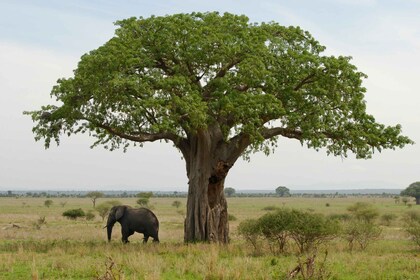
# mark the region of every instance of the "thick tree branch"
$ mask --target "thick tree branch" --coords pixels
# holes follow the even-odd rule
[[[121,131],[108,125],[102,123],[94,122],[90,120],[86,120],[92,123],[96,126],[103,129],[109,133],[116,136],[129,140],[137,142],[153,142],[157,140],[170,140],[176,145],[181,142],[183,138],[173,133],[168,132],[156,133],[139,133],[135,135],[132,135]]]
[[[311,74],[310,74],[306,77],[298,84],[294,87],[295,92],[296,91],[302,88],[305,85],[313,82],[316,80],[310,80],[317,74],[313,73]]]
[[[169,67],[163,59],[164,58],[160,57],[156,59],[156,62],[155,67],[156,67],[162,70],[169,76],[170,76],[174,75],[174,71]]]
[[[216,75],[215,78],[221,78],[225,76],[227,72],[228,71],[242,61],[243,60],[238,58],[236,59],[235,59],[229,63],[222,67]]]
[[[265,139],[269,139],[276,136],[280,135],[288,138],[292,138],[300,140],[302,139],[302,135],[303,133],[301,131],[292,129],[279,127],[274,127],[276,128],[267,128],[262,131],[262,133],[261,133],[264,138]]]
[[[246,149],[251,143],[250,136],[247,134],[241,133],[231,138],[228,143],[228,157],[226,161],[232,164],[236,162],[236,161],[243,153]]]

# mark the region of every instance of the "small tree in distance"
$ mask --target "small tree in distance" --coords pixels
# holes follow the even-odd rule
[[[107,201],[98,205],[95,209],[98,213],[101,218],[102,216],[102,221],[104,221],[105,217],[108,215],[109,211],[112,207],[117,205],[121,205],[121,202],[114,200],[112,201]]]
[[[410,184],[405,190],[404,189],[401,193],[402,196],[409,196],[414,197],[416,201],[416,205],[420,205],[420,181]]]
[[[141,192],[135,195],[140,198],[135,202],[138,204],[143,207],[148,207],[150,198],[154,195],[153,194],[152,192]]]
[[[51,200],[46,200],[45,199],[44,204],[48,209],[53,203],[53,201]]]
[[[236,190],[235,189],[230,187],[226,187],[224,190],[224,193],[229,197],[235,194]]]
[[[278,186],[280,187],[277,187],[275,191],[278,196],[283,197],[289,197],[291,196],[290,191],[287,187],[283,186]]]
[[[181,205],[181,202],[177,200],[175,200],[174,202],[173,200],[172,206],[178,209]]]
[[[93,192],[88,192],[86,195],[86,197],[92,198],[91,199],[93,203],[93,208],[97,207],[96,206],[96,200],[99,198],[104,197],[104,194],[102,192],[96,191],[91,191]]]

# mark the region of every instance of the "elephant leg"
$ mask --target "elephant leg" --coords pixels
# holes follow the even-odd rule
[[[125,243],[129,243],[128,237],[132,235],[133,233],[134,235],[134,231],[130,231],[132,230],[122,228],[122,242]]]

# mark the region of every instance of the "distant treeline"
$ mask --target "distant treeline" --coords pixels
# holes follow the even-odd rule
[[[321,191],[307,192],[299,192],[297,191],[291,192],[291,197],[302,197],[325,198],[342,198],[354,196],[357,197],[388,197],[392,198],[399,195],[400,190],[392,190],[380,192],[375,192],[375,189],[370,192],[364,190],[360,192],[351,192],[348,190],[341,190],[343,191],[319,192]],[[89,191],[12,191],[0,191],[0,197],[44,197],[48,198],[55,197],[86,197]],[[141,191],[102,191],[103,197],[110,198],[124,198],[137,197]],[[278,197],[277,193],[264,191],[259,193],[254,191],[248,192],[241,192],[239,191],[226,196],[231,197]],[[167,191],[154,191],[152,197],[187,197],[187,192],[183,192],[175,191],[171,192]]]

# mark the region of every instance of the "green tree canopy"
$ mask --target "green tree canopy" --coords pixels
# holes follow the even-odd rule
[[[161,17],[133,18],[118,21],[115,36],[102,46],[82,56],[73,77],[59,79],[51,93],[57,104],[43,106],[37,111],[27,112],[35,123],[33,130],[36,140],[44,139],[45,147],[49,147],[52,140],[58,143],[62,135],[88,133],[96,139],[92,146],[102,145],[111,150],[158,140],[169,141],[181,152],[185,160],[189,186],[185,232],[185,241],[210,240],[228,242],[227,208],[223,193],[224,181],[230,169],[240,156],[249,157],[250,152],[262,151],[268,155],[275,146],[279,137],[295,139],[313,149],[325,148],[328,154],[346,157],[350,151],[358,158],[370,158],[375,150],[392,149],[411,143],[411,139],[401,135],[401,125],[389,126],[378,123],[367,113],[362,82],[366,75],[358,71],[347,56],[323,56],[325,48],[308,33],[297,27],[285,27],[275,23],[250,23],[247,16],[213,12],[169,15]]]
[[[226,187],[225,189],[224,187],[224,192],[227,196],[231,197],[230,196],[234,195],[236,191],[235,189],[230,187]]]
[[[99,198],[101,198],[105,196],[104,193],[97,191],[91,191],[86,194],[86,197],[88,197],[92,200],[93,204],[94,209],[96,205],[96,200]]]
[[[290,191],[287,187],[283,186],[278,186],[280,187],[277,187],[275,191],[278,196],[283,197],[287,197],[291,196]]]
[[[406,188],[406,189],[401,192],[401,195],[404,196],[408,196],[415,197],[416,201],[416,204],[419,205],[420,203],[420,182],[415,182],[411,184]]]

